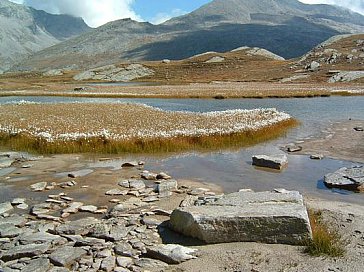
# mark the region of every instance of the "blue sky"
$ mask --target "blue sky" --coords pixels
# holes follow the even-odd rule
[[[23,4],[55,14],[68,14],[83,18],[89,26],[96,27],[111,21],[124,18],[131,18],[140,21],[148,21],[155,24],[159,24],[173,17],[179,16],[192,11],[203,5],[213,0],[10,0],[13,2]],[[310,4],[317,4],[322,3],[339,5],[360,12],[364,14],[364,0],[299,0],[302,2]],[[260,1],[258,0],[250,0],[253,1]]]
[[[146,21],[162,21],[164,16],[166,18],[174,15],[178,16],[192,11],[205,4],[212,0],[150,0],[136,0],[132,6],[134,11]]]

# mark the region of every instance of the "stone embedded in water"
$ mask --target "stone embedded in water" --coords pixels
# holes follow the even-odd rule
[[[11,204],[16,206],[22,204],[23,204],[27,201],[26,200],[25,198],[16,198],[12,200]]]
[[[359,132],[363,132],[364,131],[363,127],[354,127],[354,130]]]
[[[47,182],[40,182],[35,184],[34,184],[30,186],[31,190],[35,192],[40,192],[45,190],[47,186]]]
[[[264,155],[256,155],[252,157],[253,162],[251,163],[256,166],[270,168],[280,170],[288,164],[288,159],[286,155],[274,155],[270,156]]]
[[[298,245],[311,237],[311,229],[306,208],[303,202],[303,197],[297,192],[282,193],[270,192],[262,192],[258,193],[246,192],[238,192],[218,198],[214,201],[210,201],[201,206],[193,206],[175,209],[172,214],[170,220],[172,229],[187,236],[197,238],[208,243],[249,242],[282,243]]]
[[[310,154],[310,159],[315,160],[321,160],[325,157],[324,156],[323,154],[312,154],[311,156]]]
[[[122,164],[122,166],[123,168],[128,167],[137,167],[139,165],[137,161],[132,161],[130,162],[126,162]]]
[[[49,258],[52,263],[53,264],[57,266],[69,267],[82,257],[87,254],[87,251],[83,249],[69,246],[65,246],[55,250],[52,254],[49,255]]]
[[[156,259],[160,260],[169,264],[178,264],[195,258],[197,257],[191,254],[197,253],[195,252],[198,250],[189,248],[179,245],[172,244],[168,244],[166,245],[157,245],[149,247],[147,247],[147,256]]]
[[[336,172],[325,175],[324,180],[324,184],[329,188],[337,188],[356,191],[360,191],[364,192],[364,167],[362,166],[357,166],[355,167],[347,168],[345,167],[338,170]]]
[[[10,202],[3,202],[5,203],[0,203],[0,215],[12,210],[13,210],[13,207]]]
[[[300,146],[289,146],[288,148],[287,146],[287,151],[291,153],[298,152],[302,150],[302,147]]]

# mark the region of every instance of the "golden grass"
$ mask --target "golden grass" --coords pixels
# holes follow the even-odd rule
[[[310,210],[309,214],[313,237],[312,240],[308,241],[306,247],[305,251],[313,256],[321,256],[323,255],[331,257],[341,257],[345,254],[345,250],[344,243],[340,235],[337,231],[330,229],[327,225],[322,219],[321,213]]]
[[[263,141],[271,139],[283,134],[289,128],[296,125],[296,121],[284,113],[280,113],[272,109],[245,111],[232,111],[209,113],[168,112],[138,104],[75,104],[41,104],[7,105],[0,106],[0,144],[11,149],[35,152],[47,154],[52,153],[82,153],[86,152],[99,153],[171,152],[192,149],[213,149],[251,145]]]
[[[258,130],[224,135],[196,136],[192,137],[184,136],[169,138],[160,138],[148,139],[136,138],[124,141],[120,140],[110,140],[100,137],[90,138],[86,140],[82,139],[73,141],[57,141],[51,142],[22,133],[14,135],[6,133],[0,133],[0,145],[12,150],[23,151],[42,154],[59,154],[82,153],[100,153],[109,154],[132,153],[158,153],[175,152],[191,150],[215,150],[240,147],[249,146],[273,139],[283,135],[291,128],[298,124],[297,120],[291,119]]]

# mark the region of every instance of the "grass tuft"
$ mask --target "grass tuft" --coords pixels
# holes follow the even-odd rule
[[[313,236],[311,240],[306,243],[306,247],[305,252],[313,256],[318,256],[341,257],[345,255],[345,249],[344,242],[340,234],[336,231],[329,228],[326,223],[323,222],[321,212],[314,211],[310,210],[309,215],[312,231]]]
[[[43,154],[60,154],[83,153],[99,153],[110,154],[133,153],[154,153],[177,152],[191,150],[216,150],[230,148],[235,148],[249,146],[281,136],[290,128],[295,126],[299,123],[293,119],[289,119],[254,131],[248,131],[224,135],[220,134],[204,136],[180,136],[168,138],[156,138],[150,139],[136,138],[128,140],[114,140],[101,137],[96,137],[71,141],[57,141],[49,142],[44,139],[32,136],[25,133],[12,134],[6,133],[0,133],[0,146],[15,150]]]

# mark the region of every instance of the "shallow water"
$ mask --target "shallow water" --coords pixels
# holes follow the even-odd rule
[[[350,119],[364,119],[364,96],[356,97],[341,97],[286,99],[234,99],[224,100],[202,99],[121,99],[87,98],[47,97],[0,97],[0,104],[11,103],[16,103],[22,100],[44,103],[62,103],[73,102],[96,103],[117,103],[122,102],[141,103],[167,110],[190,111],[201,112],[234,109],[250,109],[262,107],[274,107],[281,111],[285,111],[301,122],[299,127],[291,130],[287,135],[278,139],[255,146],[241,149],[236,151],[227,151],[198,153],[194,152],[188,153],[157,156],[149,155],[127,156],[132,160],[145,160],[147,164],[146,169],[156,171],[166,171],[174,177],[180,179],[189,179],[212,183],[222,186],[225,191],[230,192],[243,188],[251,188],[255,190],[271,190],[275,188],[283,188],[302,191],[302,193],[333,200],[347,201],[364,204],[364,194],[357,194],[345,191],[326,189],[322,182],[324,175],[345,166],[359,165],[361,164],[345,161],[326,159],[321,161],[311,160],[307,156],[297,155],[289,155],[289,167],[281,172],[265,170],[253,167],[251,163],[251,156],[255,154],[264,154],[281,153],[279,147],[293,141],[299,140],[318,135],[331,123]],[[87,168],[106,167],[118,169],[121,160],[101,162],[88,165]]]

